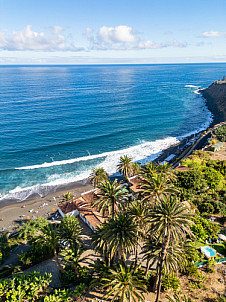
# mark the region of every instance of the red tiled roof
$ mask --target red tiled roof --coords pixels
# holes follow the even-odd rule
[[[189,171],[191,168],[190,167],[182,166],[177,166],[175,169],[175,171]]]
[[[140,191],[139,187],[141,184],[141,182],[139,176],[137,176],[131,179],[129,179],[129,181],[132,185],[130,188],[132,191],[136,193]]]
[[[93,201],[94,197],[95,190],[91,190],[93,191],[90,191],[86,193],[81,194],[81,196],[87,203],[87,204],[91,205]]]
[[[67,214],[77,209],[82,216],[87,219],[88,222],[95,228],[98,226],[107,219],[108,219],[108,215],[103,216],[98,210],[99,209],[95,206],[94,208],[92,207],[94,195],[95,190],[90,192],[86,193],[74,200],[68,201],[66,201],[59,205],[59,207],[64,214]]]
[[[58,206],[63,213],[66,214],[71,212],[77,209],[76,201],[75,200],[71,200],[69,201],[65,201],[58,205]]]

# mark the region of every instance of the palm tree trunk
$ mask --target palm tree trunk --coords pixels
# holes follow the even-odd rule
[[[115,204],[113,199],[112,201],[112,216],[114,219],[115,215]]]
[[[138,244],[135,249],[135,267],[137,267],[138,259]]]
[[[147,276],[149,268],[149,263],[147,259],[146,269],[145,274]]]
[[[159,264],[157,264],[156,271],[156,276],[153,288],[154,292],[158,291],[157,290],[157,286],[158,282],[157,283],[158,279],[159,274],[158,276],[159,270]]]
[[[118,252],[118,257],[121,261],[125,261],[127,259],[124,259],[123,248],[122,250],[122,245],[120,244]]]
[[[159,300],[161,288],[162,278],[163,266],[166,255],[167,247],[168,249],[169,239],[169,235],[165,237],[163,241],[162,249],[161,254],[161,258],[159,268],[159,272],[158,281],[157,292],[156,301],[154,302],[158,302]]]
[[[55,248],[54,250],[54,254],[56,261],[57,264],[61,272],[64,273],[65,272],[61,264],[60,264],[56,250]]]

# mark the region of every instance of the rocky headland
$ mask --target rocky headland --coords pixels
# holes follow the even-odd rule
[[[213,113],[213,117],[214,119],[212,125],[217,124],[221,122],[226,121],[226,81],[216,81],[213,83],[207,88],[200,91],[205,99],[207,100],[207,105],[209,110]]]

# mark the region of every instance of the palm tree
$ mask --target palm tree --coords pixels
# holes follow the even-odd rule
[[[106,291],[103,298],[109,298],[113,301],[127,302],[136,301],[145,301],[143,293],[147,292],[144,278],[143,277],[141,271],[136,268],[132,265],[128,266],[124,263],[120,263],[120,264],[112,268],[102,277],[95,280],[91,283],[91,286],[101,285],[101,288],[105,289]]]
[[[63,201],[68,201],[72,199],[73,199],[74,195],[72,193],[68,192],[64,194],[63,197]]]
[[[117,181],[117,179],[115,179],[113,183],[109,178],[106,182],[101,182],[99,186],[98,187],[98,192],[93,196],[96,200],[93,205],[93,206],[97,206],[100,211],[102,215],[105,215],[105,211],[108,210],[109,215],[115,216],[115,210],[116,206],[120,208],[120,204],[127,193],[125,192]]]
[[[107,222],[105,222],[98,228],[96,233],[93,237],[94,249],[101,252],[109,255],[111,260],[114,256],[118,255],[119,259],[126,260],[128,253],[133,251],[136,246],[138,241],[137,234],[137,226],[138,225],[134,224],[133,218],[125,213],[118,213],[115,217],[111,219]]]
[[[137,231],[138,243],[135,252],[135,265],[137,265],[138,255],[138,251],[139,243],[145,238],[148,225],[148,221],[147,214],[148,210],[146,204],[141,202],[142,201],[135,200],[129,204],[127,210],[127,212],[128,216],[132,217],[132,218],[134,222],[137,226]]]
[[[163,163],[163,164],[160,163],[157,167],[157,169],[158,173],[162,173],[161,174],[165,180],[166,180],[170,181],[175,180],[176,176],[175,171],[173,170],[171,165],[167,163]]]
[[[157,240],[159,239],[155,236],[156,235],[150,234],[146,239],[143,246],[142,247],[143,260],[147,261],[146,273],[148,272],[148,268],[153,265],[155,264],[157,273],[156,280],[154,287],[155,291],[156,289],[157,282],[157,278],[159,271],[161,258],[162,242]],[[174,245],[169,245],[166,251],[166,258],[165,256],[163,267],[164,265],[164,273],[169,273],[177,271],[179,269],[183,269],[186,265],[187,263],[186,254],[182,245],[178,244],[172,244]]]
[[[70,215],[69,216],[65,215],[61,222],[59,230],[59,233],[62,241],[67,242],[70,244],[77,243],[81,243],[82,241],[82,230],[77,219],[74,216]]]
[[[140,172],[141,167],[139,162],[133,162],[132,164],[133,176],[138,175]]]
[[[108,179],[108,175],[106,171],[105,171],[103,167],[100,167],[93,169],[91,175],[89,177],[90,182],[95,186],[93,187],[96,187],[102,182]]]
[[[173,194],[177,194],[179,191],[171,184],[167,183],[166,179],[160,174],[154,174],[151,176],[146,176],[145,178],[141,178],[141,183],[140,188],[142,192],[141,193],[143,197],[143,201],[149,201],[153,200],[155,201],[160,198],[164,194],[170,193]]]
[[[70,265],[71,266],[75,269],[76,274],[78,275],[78,268],[80,267],[80,263],[88,258],[86,256],[82,258],[82,254],[87,250],[83,246],[76,242],[76,243],[71,244],[67,247],[61,252],[61,256],[63,256],[63,260],[62,261],[66,264]]]
[[[117,167],[118,171],[124,176],[127,181],[129,177],[133,175],[133,165],[132,158],[127,156],[127,155],[120,157],[120,161]]]
[[[141,174],[145,176],[146,175],[151,175],[156,173],[157,171],[157,164],[154,162],[150,162],[145,164],[141,167]]]
[[[60,239],[59,234],[57,230],[55,225],[51,224],[47,224],[49,225],[45,225],[41,230],[41,233],[38,237],[37,235],[36,241],[46,246],[46,248],[48,248],[52,250],[54,254],[56,261],[57,264],[62,273],[64,270],[61,264],[60,264],[57,252],[60,245],[59,243]]]
[[[186,238],[186,234],[193,236],[189,226],[193,223],[191,219],[192,215],[185,212],[182,203],[178,202],[175,196],[166,196],[158,200],[154,208],[150,210],[149,216],[150,222],[152,225],[150,231],[157,236],[157,241],[161,242],[161,251],[159,267],[159,271],[157,293],[156,302],[158,302],[160,293],[163,269],[167,251],[170,245],[183,244]]]

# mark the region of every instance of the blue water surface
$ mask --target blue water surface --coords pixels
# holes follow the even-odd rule
[[[66,183],[83,178],[97,165],[103,165],[110,173],[115,170],[120,149],[133,156],[135,160],[155,153],[163,149],[175,139],[208,126],[210,119],[210,114],[206,108],[204,99],[193,91],[209,86],[214,80],[221,78],[225,74],[226,64],[132,65],[72,66],[0,66],[0,136],[1,140],[0,159],[0,193],[2,198],[11,191],[11,195],[17,191],[16,199],[24,199],[17,193],[25,188],[30,190],[40,190],[40,185],[44,185],[46,190],[49,184],[55,185]]]

